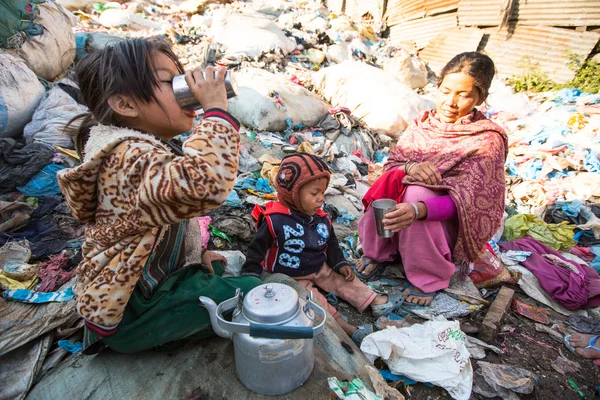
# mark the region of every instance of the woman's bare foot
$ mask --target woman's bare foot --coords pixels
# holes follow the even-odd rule
[[[355,264],[356,268],[357,271],[361,274],[367,277],[371,275],[376,268],[378,264],[378,262],[372,259],[371,259],[364,256],[357,260]]]
[[[425,294],[425,292],[418,288],[411,285],[404,290],[403,294],[406,298],[406,302],[422,306],[429,306],[433,300],[436,293],[429,293]]]
[[[590,359],[600,359],[600,351],[592,348],[586,349],[590,344],[590,341],[596,335],[584,334],[574,334],[569,337],[569,342],[579,356]],[[591,345],[595,347],[600,348],[600,338],[597,338],[594,343],[591,343]]]

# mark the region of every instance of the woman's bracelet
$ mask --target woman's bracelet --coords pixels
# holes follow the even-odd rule
[[[419,214],[419,212],[417,204],[413,203],[410,203],[413,208],[415,212],[415,217],[413,221],[418,220]]]
[[[417,162],[412,160],[408,160],[405,164],[404,171],[407,176],[409,173],[410,168],[412,168]]]

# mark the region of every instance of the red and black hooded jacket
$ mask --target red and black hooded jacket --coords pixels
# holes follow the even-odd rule
[[[257,222],[257,231],[248,248],[246,261],[242,267],[242,275],[249,275],[260,276],[263,270],[280,273],[293,277],[309,275],[318,272],[325,262],[336,272],[342,267],[350,264],[346,260],[340,247],[331,222],[326,213],[321,210],[313,216],[308,216],[289,209],[278,202],[268,202],[265,207],[255,206],[252,215]]]

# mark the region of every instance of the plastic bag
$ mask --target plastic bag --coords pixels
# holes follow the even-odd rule
[[[508,282],[515,283],[510,273],[505,267],[501,260],[494,252],[489,244],[487,244],[483,254],[478,262],[473,263],[473,269],[469,274],[469,276],[478,289],[495,287],[496,286],[502,286],[503,284]]]
[[[30,40],[24,42],[20,48],[10,51],[16,55],[22,58],[31,70],[40,77],[50,81],[63,74],[72,63],[75,57],[75,41],[72,27],[76,25],[76,17],[60,5],[53,2],[39,4],[39,15],[34,22],[44,27],[42,35],[33,36]]]
[[[73,149],[74,147],[71,134],[64,130],[71,119],[87,111],[86,107],[77,103],[74,98],[58,87],[54,87],[48,92],[37,108],[30,123],[25,126],[24,131],[24,136],[27,143],[40,142],[53,146],[60,146],[64,148]],[[71,129],[77,129],[82,120],[76,120],[68,127]]]
[[[529,371],[508,365],[494,364],[478,361],[479,368],[475,374],[475,380],[476,384],[474,388],[475,392],[486,397],[493,397],[498,396],[504,398],[515,398],[514,393],[511,397],[511,392],[529,394],[533,392],[535,380],[535,375]]]
[[[387,60],[383,63],[383,70],[393,75],[404,84],[414,89],[424,87],[428,82],[428,75],[427,68],[424,62],[417,57],[411,55],[408,51],[401,49],[394,57]]]
[[[57,180],[56,173],[67,167],[57,164],[49,164],[39,172],[35,174],[27,184],[23,186],[17,187],[19,191],[27,196],[35,197],[50,196],[62,193],[61,192]]]
[[[317,96],[301,86],[294,83],[282,75],[276,75],[264,70],[251,68],[234,76],[238,86],[238,96],[229,101],[229,111],[246,126],[259,131],[284,131],[288,126],[285,120],[290,119],[293,125],[315,126],[326,116],[330,107]]]
[[[454,399],[467,400],[471,395],[473,372],[470,356],[465,343],[465,334],[461,331],[458,321],[430,321],[423,324],[416,324],[406,328],[389,327],[385,330],[376,332],[366,337],[361,344],[361,350],[372,363],[378,358],[382,359],[394,374],[402,375],[420,382],[428,382],[446,389]]]
[[[433,108],[434,104],[421,97],[411,89],[391,74],[372,66],[360,62],[348,61],[340,64],[323,69],[313,75],[313,82],[317,90],[334,106],[341,106],[348,107],[354,116],[364,121],[371,130],[377,133],[395,137],[404,131],[410,122],[422,111]]]
[[[24,127],[30,120],[35,110],[42,98],[45,92],[44,88],[35,75],[26,65],[21,59],[12,56],[8,54],[0,54],[0,138],[9,138],[21,136]]]
[[[279,49],[284,54],[288,54],[296,49],[296,44],[294,40],[286,36],[282,30],[273,22],[264,18],[253,16],[237,14],[228,9],[224,8],[214,11],[211,30],[215,41],[227,46],[227,54],[235,56],[247,56],[251,58],[256,58],[265,53]]]

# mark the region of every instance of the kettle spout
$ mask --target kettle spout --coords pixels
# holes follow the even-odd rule
[[[206,308],[209,314],[212,327],[215,333],[219,336],[230,339],[232,338],[232,332],[227,331],[223,329],[219,326],[217,315],[217,306],[215,302],[211,299],[204,296],[200,296],[199,299],[201,305]]]

